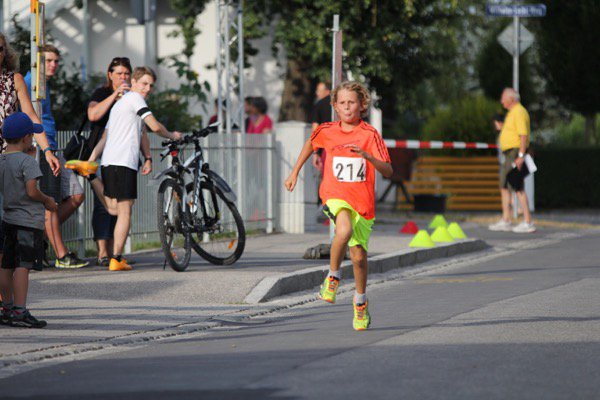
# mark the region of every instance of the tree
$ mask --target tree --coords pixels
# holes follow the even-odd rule
[[[453,57],[455,48],[452,44],[452,31],[446,28],[457,18],[458,4],[463,2],[452,0],[395,0],[367,0],[360,2],[352,0],[297,0],[284,2],[265,0],[257,0],[245,3],[245,21],[261,21],[267,26],[272,25],[274,36],[274,48],[284,50],[287,58],[286,72],[280,119],[292,119],[305,120],[313,100],[312,89],[316,81],[330,78],[331,60],[331,27],[334,14],[340,14],[340,23],[344,39],[344,71],[351,72],[354,78],[365,82],[382,98],[381,105],[386,115],[396,114],[396,103],[405,92],[415,87],[426,78],[435,75],[435,62]],[[446,42],[447,46],[433,45]]]
[[[547,81],[547,89],[550,94],[556,96],[564,106],[583,115],[586,121],[585,128],[585,140],[587,144],[598,143],[599,139],[596,135],[595,116],[600,110],[600,47],[597,42],[600,35],[600,3],[596,0],[581,0],[576,2],[557,0],[549,0],[545,2],[547,9],[546,17],[537,19],[536,37],[538,41],[541,67]]]

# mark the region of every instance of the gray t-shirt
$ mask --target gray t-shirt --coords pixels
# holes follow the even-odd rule
[[[3,220],[8,223],[20,226],[40,229],[44,229],[45,209],[43,203],[32,200],[27,194],[26,189],[26,182],[33,179],[37,179],[41,177],[42,173],[34,157],[28,155],[22,152],[0,154],[0,190],[4,196],[3,203]]]

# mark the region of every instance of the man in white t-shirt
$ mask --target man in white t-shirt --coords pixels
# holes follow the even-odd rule
[[[139,67],[134,70],[131,80],[131,91],[125,94],[112,108],[104,135],[92,153],[88,161],[73,160],[67,163],[66,168],[73,169],[79,174],[87,177],[98,197],[111,215],[117,216],[114,234],[114,243],[113,256],[110,261],[109,270],[114,271],[129,270],[133,268],[121,257],[130,228],[132,207],[137,196],[137,176],[140,154],[140,146],[145,159],[142,171],[143,176],[149,174],[152,169],[152,162],[148,140],[141,140],[147,134],[146,127],[162,137],[177,140],[181,138],[181,133],[168,131],[153,115],[144,100],[152,89],[156,80],[156,76],[153,70],[147,67]],[[102,154],[102,181],[95,176],[98,165],[95,161]]]

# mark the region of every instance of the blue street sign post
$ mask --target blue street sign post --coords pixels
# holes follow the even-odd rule
[[[543,4],[517,5],[499,5],[487,4],[486,7],[486,15],[490,16],[499,17],[519,17],[523,18],[534,17],[544,17],[546,14],[546,6]]]

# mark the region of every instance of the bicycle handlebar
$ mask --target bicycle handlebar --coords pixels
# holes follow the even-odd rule
[[[215,132],[218,130],[219,122],[210,125],[200,130],[193,130],[192,134],[184,136],[181,140],[169,140],[161,142],[162,147],[173,145],[172,144],[182,145],[180,144],[188,144],[193,142],[198,138],[202,137],[206,137],[210,134]]]

